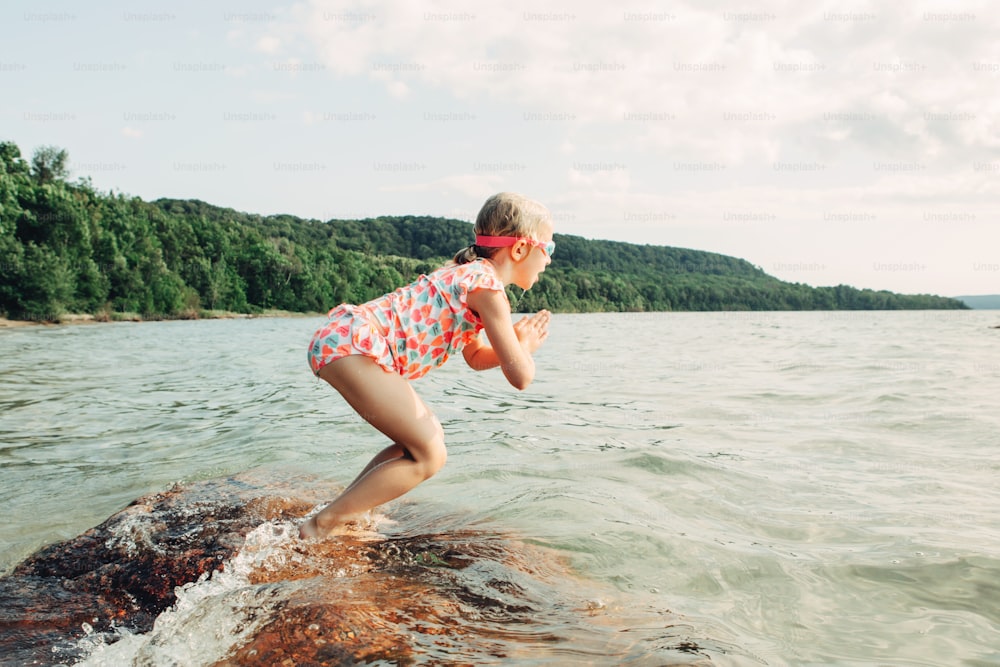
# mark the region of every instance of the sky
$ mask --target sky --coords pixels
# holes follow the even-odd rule
[[[0,7],[0,140],[16,142],[26,158],[44,144],[67,149],[72,179],[89,178],[96,188],[153,200],[162,197],[192,199],[263,215],[283,213],[322,220],[397,215],[434,215],[472,221],[484,200],[497,191],[519,191],[549,206],[558,233],[703,250],[741,257],[784,281],[947,295],[1000,294],[1000,9],[985,2],[783,2],[534,2],[177,0],[168,2],[14,0]]]

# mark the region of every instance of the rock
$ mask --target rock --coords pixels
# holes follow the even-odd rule
[[[89,655],[98,663],[253,665],[338,665],[385,661],[394,664],[470,664],[537,659],[561,655],[566,661],[608,665],[626,659],[632,664],[710,664],[697,645],[680,639],[654,642],[626,639],[614,609],[595,599],[602,587],[576,578],[554,552],[493,531],[463,527],[457,519],[434,534],[406,534],[408,505],[396,508],[398,522],[388,534],[359,533],[321,541],[303,541],[295,537],[297,520],[338,491],[329,485],[297,478],[278,483],[270,472],[267,478],[250,474],[180,486],[140,499],[80,537],[42,549],[0,580],[0,665],[69,664]],[[672,636],[667,624],[662,637]]]
[[[243,544],[243,537],[264,520],[302,515],[314,505],[305,500],[292,501],[271,497],[248,481],[231,478],[182,487],[141,498],[100,525],[71,540],[44,548],[17,566],[10,575],[0,579],[0,655],[13,662],[35,660],[49,665],[53,647],[67,642],[86,622],[98,632],[112,632],[114,626],[134,632],[148,632],[157,616],[175,602],[175,588],[217,569]]]

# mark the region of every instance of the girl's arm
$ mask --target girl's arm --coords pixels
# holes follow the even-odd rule
[[[520,390],[527,388],[533,380],[535,368],[532,355],[547,338],[550,313],[545,310],[524,318],[515,324],[512,323],[509,304],[500,291],[479,288],[469,293],[467,300],[468,306],[479,315],[483,323],[489,344],[477,339],[465,346],[463,354],[466,361],[474,370],[483,370],[499,366],[507,379],[514,387]]]

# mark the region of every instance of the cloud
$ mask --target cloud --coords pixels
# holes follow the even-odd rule
[[[473,12],[464,3],[350,3],[310,0],[297,8],[292,22],[276,27],[283,36],[267,38],[269,43],[304,40],[325,66],[338,75],[366,77],[382,85],[390,96],[402,99],[418,88],[436,89],[459,99],[486,99],[543,111],[572,111],[581,125],[594,124],[618,131],[634,148],[678,153],[707,160],[764,164],[803,148],[832,154],[847,146],[913,156],[997,143],[993,123],[984,118],[958,128],[925,119],[924,115],[980,107],[985,98],[996,113],[995,78],[974,73],[972,63],[999,59],[989,37],[997,21],[984,11],[964,20],[958,11],[938,12],[911,7],[881,8],[877,12],[849,9],[837,1],[816,6],[774,2],[748,12],[683,3],[664,11],[635,11],[598,4],[568,5],[566,10],[538,9],[534,3],[477,6]],[[671,122],[628,124],[626,117],[671,116]]]
[[[121,133],[124,136],[131,139],[140,139],[143,135],[142,131],[129,126],[125,126],[127,127],[122,128]]]
[[[281,41],[277,38],[273,36],[263,36],[256,41],[255,48],[259,52],[271,55],[278,53],[281,46]]]

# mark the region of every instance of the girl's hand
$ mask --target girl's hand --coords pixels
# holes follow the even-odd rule
[[[517,389],[522,390],[528,387],[534,378],[535,368],[532,353],[538,349],[547,337],[550,313],[544,310],[520,320],[517,324],[512,323],[510,305],[505,295],[498,290],[478,289],[469,293],[467,303],[481,318],[489,345],[477,338],[464,346],[463,353],[466,361],[473,369],[480,370],[499,366],[507,380]]]
[[[529,354],[533,354],[542,344],[546,340],[551,316],[550,311],[542,310],[534,314],[523,318],[513,325],[518,340],[525,351]]]

